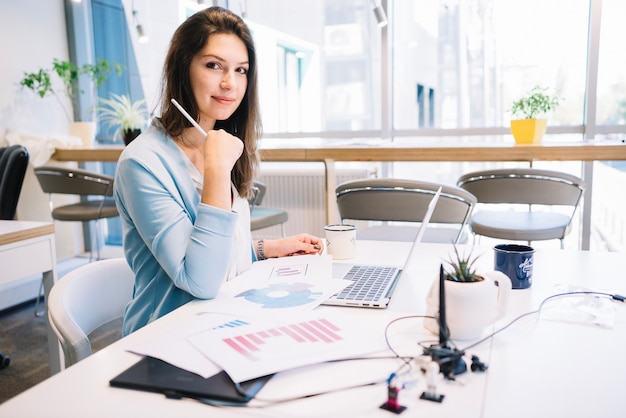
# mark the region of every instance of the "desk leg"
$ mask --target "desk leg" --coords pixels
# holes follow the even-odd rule
[[[336,224],[340,223],[336,199],[336,178],[335,161],[331,159],[324,159],[326,187],[326,224]]]
[[[56,335],[49,324],[47,317],[47,308],[46,311],[47,330],[48,350],[51,376],[61,371],[63,366],[64,360],[61,356],[62,351]],[[56,274],[54,269],[43,273],[44,295],[46,305],[49,298],[50,291],[56,280]]]
[[[593,173],[594,161],[586,161],[582,163],[583,167],[583,178],[586,184],[582,202],[581,214],[582,220],[581,242],[579,244],[579,248],[582,250],[589,250],[590,248],[592,205],[593,181]]]

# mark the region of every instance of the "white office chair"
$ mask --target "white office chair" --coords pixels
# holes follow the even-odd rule
[[[58,338],[63,350],[66,368],[92,354],[92,347],[88,336],[93,331],[103,325],[115,319],[122,317],[127,303],[131,300],[134,286],[134,274],[123,257],[96,261],[77,268],[66,274],[52,287],[48,302],[48,317],[50,325]]]
[[[371,178],[345,182],[336,187],[337,203],[342,223],[348,220],[380,221],[384,224],[370,226],[357,232],[358,239],[396,241],[413,241],[418,231],[418,226],[391,224],[388,222],[398,222],[421,223],[427,210],[429,204],[437,190],[442,186],[442,192],[428,227],[423,238],[423,242],[450,243],[464,243],[467,239],[466,224],[470,217],[476,198],[470,193],[458,187],[422,181],[386,178]]]
[[[467,190],[476,196],[478,200],[477,210],[469,221],[469,227],[474,234],[500,239],[532,242],[530,241],[559,239],[561,248],[564,246],[563,239],[570,232],[572,220],[585,188],[585,182],[576,176],[562,172],[530,168],[508,168],[473,172],[461,176],[457,182],[458,186]],[[493,207],[506,205],[507,210],[499,210]],[[560,211],[554,207],[561,207]]]

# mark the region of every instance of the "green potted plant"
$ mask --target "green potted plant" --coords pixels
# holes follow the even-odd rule
[[[478,258],[472,258],[472,252],[471,250],[467,256],[462,256],[459,252],[458,248],[454,246],[455,257],[445,261],[449,268],[444,270],[444,277],[448,280],[456,282],[475,282],[485,280],[481,275],[477,274],[476,270],[474,266]]]
[[[95,136],[95,122],[75,122],[71,110],[65,107],[60,95],[65,95],[71,102],[76,94],[75,88],[80,75],[86,75],[93,82],[95,90],[105,82],[113,68],[119,76],[122,72],[122,67],[119,63],[111,65],[109,61],[104,59],[98,59],[96,64],[86,64],[79,66],[69,61],[61,60],[54,58],[51,68],[41,68],[35,72],[25,72],[20,84],[21,87],[32,91],[41,98],[45,98],[51,95],[56,99],[68,120],[70,134],[81,138],[85,145],[91,145]],[[63,85],[63,89],[56,89],[53,80],[55,76],[59,78]]]
[[[67,117],[70,123],[73,119],[70,112],[63,104],[59,95],[59,91],[55,90],[52,80],[55,74],[62,82],[64,87],[63,93],[71,100],[75,97],[75,83],[81,75],[87,75],[91,81],[93,81],[96,87],[100,87],[108,77],[111,70],[111,65],[108,60],[98,59],[96,65],[85,64],[80,67],[69,61],[58,60],[53,58],[52,68],[40,68],[38,71],[29,73],[25,71],[24,76],[20,82],[21,86],[32,91],[42,98],[52,95],[56,98]],[[118,63],[113,66],[119,76],[122,72],[122,68]]]
[[[505,314],[509,297],[512,287],[511,280],[502,272],[493,270],[484,272],[479,274],[474,266],[479,258],[473,257],[471,247],[467,255],[463,255],[455,245],[453,255],[445,262],[447,269],[442,268],[443,272],[446,307],[446,320],[451,339],[465,340],[479,338],[487,327]],[[424,323],[425,328],[438,335],[439,329],[438,319],[439,313],[439,291],[441,278],[438,277],[433,283],[427,297],[427,308]]]
[[[531,144],[540,142],[547,128],[547,121],[544,116],[559,105],[559,98],[553,95],[548,94],[548,89],[540,86],[536,86],[524,96],[513,102],[511,112],[514,116],[521,117],[518,119],[512,119],[510,127],[513,135],[518,144]]]
[[[148,112],[144,99],[133,102],[128,95],[122,95],[112,94],[110,99],[99,99],[98,111],[100,120],[107,123],[110,128],[115,127],[114,140],[121,136],[126,146],[127,145],[138,136],[145,127],[148,117]]]

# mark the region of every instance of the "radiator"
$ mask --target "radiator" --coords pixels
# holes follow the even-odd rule
[[[288,211],[288,221],[285,225],[285,232],[287,236],[303,232],[318,236],[323,237],[323,227],[326,223],[325,174],[323,166],[319,164],[315,167],[308,168],[306,164],[300,164],[305,167],[281,168],[262,168],[258,179],[267,185],[267,190],[261,206],[280,208]],[[337,184],[347,181],[375,176],[377,171],[373,168],[356,168],[352,169],[336,169]],[[275,226],[252,232],[254,239],[264,238],[268,239],[279,238],[283,235],[280,226]]]

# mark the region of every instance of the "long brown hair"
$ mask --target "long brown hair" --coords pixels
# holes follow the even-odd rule
[[[173,35],[163,68],[161,114],[161,121],[167,133],[174,138],[182,134],[183,130],[191,126],[189,122],[171,103],[172,98],[181,104],[194,119],[198,122],[198,109],[192,89],[189,75],[192,58],[205,47],[212,34],[233,34],[240,38],[246,46],[248,57],[247,88],[243,99],[239,107],[228,119],[216,122],[214,129],[222,129],[241,139],[244,144],[244,152],[231,171],[231,179],[241,197],[248,198],[259,163],[257,142],[261,135],[261,124],[258,97],[257,64],[254,43],[250,30],[242,19],[230,11],[220,7],[211,7],[200,11],[191,16],[180,25]]]

